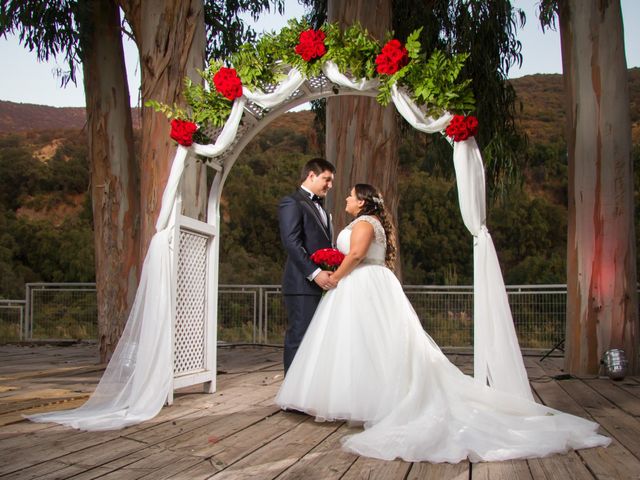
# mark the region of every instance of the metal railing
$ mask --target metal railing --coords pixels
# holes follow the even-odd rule
[[[31,283],[26,286],[26,300],[1,301],[0,306],[0,341],[70,339],[97,340],[97,309],[95,283]],[[286,315],[280,285],[220,285],[218,299],[218,341],[229,343],[282,344],[286,327]],[[426,331],[442,346],[471,346],[473,342],[473,286],[410,286],[404,289]],[[506,288],[521,348],[550,348],[564,336],[566,309],[566,285],[519,285]]]
[[[97,322],[97,304],[95,283],[27,283],[26,288],[26,319],[24,329],[24,338],[30,340],[37,339],[42,340],[57,339],[79,339],[96,340],[98,335]]]
[[[4,300],[0,299],[0,343],[5,343],[18,341],[22,339],[24,330],[25,320],[25,306],[26,302],[23,300]]]

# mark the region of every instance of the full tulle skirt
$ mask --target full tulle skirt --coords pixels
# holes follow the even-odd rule
[[[365,431],[343,438],[343,448],[361,455],[389,460],[399,458],[409,461],[458,462],[467,458],[474,462],[540,457],[575,449],[609,445],[610,439],[597,433],[598,424],[485,386],[464,374],[450,362],[423,328],[395,275],[383,266],[362,264],[323,297],[301,345],[276,398],[276,403],[283,408],[304,411],[321,421],[342,420],[364,422]]]

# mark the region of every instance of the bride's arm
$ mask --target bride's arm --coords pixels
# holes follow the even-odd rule
[[[340,266],[330,277],[330,283],[333,289],[338,284],[339,280],[343,278],[351,272],[366,256],[368,250],[374,238],[374,230],[372,225],[368,222],[360,221],[354,225],[352,231],[350,239],[350,247],[349,252],[345,257]]]

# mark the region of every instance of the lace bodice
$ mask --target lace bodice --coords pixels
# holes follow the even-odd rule
[[[337,248],[345,255],[349,253],[350,247],[350,239],[352,230],[354,225],[359,222],[364,221],[372,225],[374,230],[374,239],[369,248],[365,259],[362,263],[369,264],[377,264],[384,265],[386,253],[386,235],[383,227],[379,220],[373,216],[363,215],[358,217],[340,232],[337,238]]]

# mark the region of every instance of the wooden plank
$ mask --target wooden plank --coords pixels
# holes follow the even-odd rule
[[[192,479],[208,478],[223,471],[228,467],[245,458],[297,426],[311,420],[306,416],[280,412],[248,427],[225,437],[220,437],[217,430],[216,435],[209,438],[206,446],[202,446],[198,450],[193,449],[190,453],[202,459],[200,463],[176,475],[176,478],[187,478]],[[265,478],[261,471],[255,474],[260,478]],[[242,476],[243,472],[237,471],[234,475]]]
[[[110,473],[118,470],[141,459],[148,457],[149,452],[146,448],[119,458],[105,464],[93,467],[89,469],[84,469],[79,473],[75,473],[72,477],[69,475],[74,480],[91,480],[101,478]],[[72,473],[70,472],[60,471],[57,473]],[[66,478],[53,476],[52,478]],[[68,467],[72,468],[76,465],[71,465]],[[42,480],[44,479],[38,478],[38,480]]]
[[[359,457],[352,465],[342,478],[344,480],[354,480],[358,479],[377,480],[397,480],[405,479],[411,467],[411,463],[405,462],[401,460],[387,461],[364,457]]]
[[[636,381],[633,378],[627,377],[624,380],[615,382],[615,384],[617,387],[634,396],[635,398],[640,399],[640,382]]]
[[[93,472],[107,478],[138,478],[154,471],[153,478],[170,478],[180,471],[202,462],[196,452],[212,441],[214,431],[216,440],[230,435],[280,411],[277,406],[250,410],[246,404],[252,396],[260,400],[266,395],[272,395],[271,391],[253,389],[244,391],[244,401],[233,400],[233,395],[227,395],[226,399],[229,403],[218,408],[199,408],[192,414],[183,416],[171,422],[164,422],[160,425],[129,434],[127,438],[135,440],[142,444],[161,449],[164,459],[172,459],[163,465],[153,459],[149,460],[145,457],[140,458],[140,452],[136,451],[130,453],[125,457],[116,459],[83,474],[81,478],[93,478]],[[153,457],[153,450],[149,450],[148,456]],[[202,399],[211,395],[201,395]],[[262,375],[255,373],[256,378]]]
[[[634,473],[640,472],[640,461],[627,449],[618,442],[611,434],[601,427],[602,433],[613,438],[613,442],[608,448],[596,448],[580,450],[576,453],[580,459],[597,478],[606,479],[616,479],[637,478]],[[593,420],[589,414],[559,385],[565,382],[534,383],[534,387],[546,405],[559,410]],[[562,478],[565,467],[559,465],[564,457],[555,456],[534,461],[530,459],[530,467],[535,462],[532,472],[538,473],[542,472],[555,478]],[[568,465],[576,465],[573,456],[568,456],[564,462]],[[582,470],[578,465],[576,469]],[[554,477],[555,472],[560,472]]]
[[[358,458],[355,454],[344,451],[341,447],[341,440],[346,435],[353,434],[359,432],[362,428],[349,428],[344,422],[338,429],[305,455],[297,462],[276,478],[280,480],[312,479],[325,480],[340,479]]]
[[[194,453],[194,447],[201,447],[211,441],[213,432],[223,438],[264,419],[264,416],[274,412],[263,408],[263,411],[249,414],[222,415],[217,417],[210,416],[208,425],[203,425],[199,428],[175,435],[170,434],[166,439],[155,444],[148,444],[144,442],[139,442],[144,448],[140,450],[132,451],[121,457],[102,463],[96,467],[81,473],[77,471],[73,478],[77,480],[87,480],[95,478],[108,479],[133,479],[148,476],[152,478],[174,478],[179,473],[195,465],[202,463],[202,458]]]
[[[627,413],[620,410],[608,400],[580,380],[574,379],[559,382],[560,386],[578,403],[601,425],[626,448],[637,457],[640,457],[640,421]]]
[[[417,463],[413,463],[406,480],[422,480],[426,479],[441,480],[467,480],[471,478],[470,465],[468,461],[465,461],[455,464],[444,463],[434,464],[423,462]]]
[[[570,452],[566,455],[555,455],[541,459],[531,459],[528,461],[530,470],[532,477],[528,478],[551,480],[593,480],[594,476],[590,472],[576,452]]]
[[[184,454],[179,455],[175,452],[167,451],[156,446],[145,449],[141,458],[133,462],[128,462],[120,467],[98,477],[91,474],[95,473],[90,471],[81,477],[85,480],[89,478],[99,478],[102,480],[114,480],[118,479],[133,480],[146,477],[155,479],[172,478],[175,473],[182,471],[192,466],[200,461],[200,459]],[[119,460],[123,463],[124,458]],[[105,468],[101,466],[101,471]],[[130,455],[127,460],[131,459]]]
[[[599,379],[587,379],[583,381],[601,395],[614,404],[623,411],[635,417],[640,417],[640,400],[635,396],[623,389],[619,388],[619,383],[609,379],[597,378]]]
[[[58,411],[62,409],[71,409],[79,407],[85,403],[89,395],[85,396],[72,396],[64,398],[51,399],[47,402],[42,401],[38,402],[26,402],[21,404],[19,409],[5,413],[0,414],[0,427],[25,421],[24,415],[29,415],[37,413],[42,413],[52,411]],[[35,403],[35,407],[29,406]]]
[[[589,449],[527,461],[472,464],[464,461],[457,465],[379,461],[356,456],[340,450],[340,439],[351,430],[341,423],[316,423],[306,416],[281,411],[272,402],[282,380],[281,349],[237,347],[218,349],[225,361],[218,364],[231,373],[218,375],[218,392],[213,395],[202,394],[197,386],[177,392],[175,404],[162,410],[153,420],[120,431],[102,432],[81,432],[59,426],[22,422],[0,427],[0,472],[4,478],[72,478],[79,480],[102,478],[116,479],[209,478],[327,478],[404,478],[414,480],[421,478],[518,478],[551,479],[556,478],[613,479],[640,478],[637,393],[640,387],[637,377],[627,377],[622,383],[599,379],[556,381],[551,376],[562,373],[562,359],[552,357],[538,363],[538,357],[524,357],[534,393],[542,402],[560,410],[597,420],[615,437],[610,448]],[[0,359],[9,358],[9,366],[3,362],[0,374],[23,376],[14,382],[0,380],[0,387],[6,387],[0,395],[0,408],[6,412],[22,402],[27,407],[30,393],[46,390],[91,391],[99,379],[88,363],[95,360],[79,349],[71,351],[68,347],[40,348],[0,348]],[[465,370],[472,369],[472,357],[456,351],[455,363]],[[50,375],[43,375],[45,362],[53,366]],[[69,363],[63,357],[71,354]]]
[[[221,479],[257,477],[262,478],[274,478],[285,470],[334,432],[340,426],[333,423],[317,423],[312,421],[310,417],[289,413],[280,413],[268,419],[289,425],[293,422],[300,422],[296,425],[258,449],[251,449],[252,440],[245,435],[236,452],[236,456],[240,453],[252,452],[230,465],[224,460],[227,448],[214,455],[211,459],[214,465],[220,467],[222,471],[211,477],[217,480]],[[250,433],[259,434],[261,428],[254,428]],[[299,417],[303,417],[303,421],[300,421]]]
[[[509,461],[485,463],[475,463],[471,464],[471,478],[474,480],[498,480],[502,479],[507,480],[530,480],[533,478],[526,461],[522,460],[509,460]]]
[[[28,479],[37,478],[49,473],[54,473],[71,465],[80,465],[85,470],[123,456],[128,453],[144,449],[146,445],[121,437],[110,441],[95,445],[91,447],[75,451],[66,455],[53,454],[50,461],[42,461],[28,465],[29,461],[15,463],[8,469],[7,474],[4,478],[8,479]],[[63,476],[57,478],[66,478]]]

